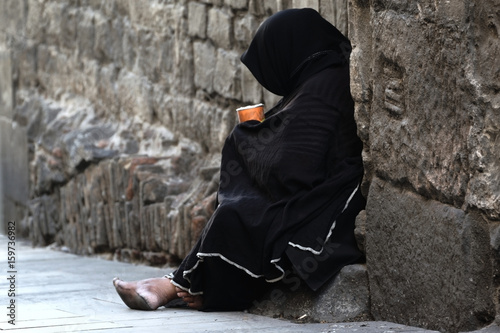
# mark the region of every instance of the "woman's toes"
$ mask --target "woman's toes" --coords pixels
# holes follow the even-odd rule
[[[203,299],[201,295],[193,295],[188,292],[177,287],[176,288],[177,296],[183,300],[190,308],[197,309],[201,309],[202,307]]]
[[[137,291],[137,282],[126,282],[121,280],[117,278],[113,278],[113,283],[118,294],[122,300],[128,307],[132,309],[143,310],[155,310],[158,306],[153,306],[141,295]],[[155,298],[155,295],[145,295],[152,299]]]

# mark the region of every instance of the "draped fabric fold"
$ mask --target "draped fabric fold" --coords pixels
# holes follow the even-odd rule
[[[321,255],[332,241],[338,243],[334,247],[338,257],[333,261],[322,261],[324,268],[309,273],[313,290],[317,288],[329,277],[317,278],[326,270],[334,273],[342,266],[360,257],[352,236],[355,215],[365,205],[358,189],[363,173],[361,154],[362,144],[357,136],[353,112],[354,107],[349,88],[349,74],[348,57],[350,49],[349,41],[313,9],[295,10],[284,11],[274,15],[262,24],[242,60],[262,85],[269,90],[285,96],[276,106],[267,112],[264,122],[249,121],[237,125],[226,140],[222,151],[221,176],[217,199],[218,205],[196,245],[172,277],[175,284],[195,294],[203,293],[206,283],[199,268],[207,261],[219,260],[253,278],[273,282],[283,279],[287,261],[298,269],[305,259]],[[336,235],[336,230],[347,235]]]

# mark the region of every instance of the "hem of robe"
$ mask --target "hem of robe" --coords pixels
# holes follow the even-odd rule
[[[243,271],[250,276],[257,279],[265,277],[262,275],[256,274],[245,267],[229,259],[220,253],[208,253],[198,252],[196,255],[198,259],[192,267],[186,270],[182,271],[182,278],[191,285],[191,281],[187,275],[193,273],[198,267],[205,257],[217,257],[229,264]],[[321,250],[317,251],[309,247],[289,242],[288,245],[305,252],[310,252],[315,255],[320,255],[323,251],[325,245],[331,237],[336,225],[336,220],[334,220],[329,230],[329,232],[323,243]],[[195,291],[191,290],[191,286],[184,286],[179,282],[174,280],[175,276],[180,272],[175,271],[167,275],[166,275],[176,287],[186,291],[192,295],[202,295],[204,291]],[[270,279],[265,279],[266,282],[271,283],[277,282],[283,279],[285,275],[285,270],[277,264],[283,258],[279,257],[270,261],[282,274],[278,277]],[[352,199],[359,190],[359,183],[346,201],[344,207],[340,213],[339,216],[348,208],[352,200]],[[287,255],[284,252],[283,255]]]
[[[319,255],[323,252],[324,248],[324,244],[328,242],[332,235],[336,225],[336,219],[332,224],[329,230],[329,232],[327,236],[323,242],[323,244],[320,250],[315,250],[312,248],[293,243],[291,241],[287,244],[293,247],[297,248],[303,251],[307,251],[310,252],[315,255]],[[359,184],[351,194],[347,200],[345,205],[341,212],[340,211],[339,216],[341,216],[344,211],[348,208],[349,204],[354,196],[357,192],[359,188]]]

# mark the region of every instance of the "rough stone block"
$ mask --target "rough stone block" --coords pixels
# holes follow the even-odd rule
[[[189,131],[191,123],[188,121],[189,117],[189,113],[192,109],[193,105],[193,100],[182,96],[176,97],[169,95],[164,95],[164,99],[162,103],[163,108],[159,110],[159,116],[161,120],[162,124],[169,127],[174,133],[179,134],[181,133],[187,137],[192,138],[193,133]]]
[[[151,251],[155,250],[154,239],[154,204],[149,206],[142,206],[140,212],[140,225],[141,245],[141,249]]]
[[[151,6],[149,6],[149,3],[141,1],[128,1],[128,8],[131,22],[135,25],[139,25],[143,24],[143,22],[147,24],[151,24]]]
[[[407,13],[403,12],[385,17],[377,13],[377,27],[374,31],[374,39],[383,35],[382,42],[373,44],[374,49],[372,58],[377,59],[372,75],[378,79],[373,81],[373,97],[370,127],[370,151],[379,172],[386,178],[411,184],[417,192],[427,197],[460,207],[464,202],[469,174],[468,168],[467,143],[470,134],[471,118],[469,113],[456,111],[469,109],[466,102],[468,98],[465,77],[466,73],[463,69],[464,55],[468,53],[467,39],[460,30],[446,30],[434,25],[426,25],[423,32],[421,22],[415,17],[409,20]],[[413,43],[406,43],[411,38]],[[431,39],[424,36],[435,36]]]
[[[137,232],[134,227],[133,222],[130,218],[134,211],[133,203],[129,202],[124,202],[124,209],[125,217],[123,221],[122,220],[124,234],[123,236],[124,248],[139,248],[133,246],[136,244],[135,239],[137,236]]]
[[[95,35],[94,50],[94,55],[98,60],[103,62],[112,60],[113,56],[113,47],[114,47],[113,43],[120,42],[119,36],[113,36],[118,37],[118,41],[114,40],[111,35],[111,26],[109,18],[104,16],[97,12],[94,16],[94,27]]]
[[[207,12],[206,5],[194,2],[190,2],[188,8],[188,32],[190,36],[200,37],[204,39],[206,37],[207,23]]]
[[[118,69],[113,63],[106,66],[101,67],[98,74],[97,89],[97,94],[96,99],[101,102],[96,105],[96,109],[101,106],[108,112],[112,115],[119,115],[119,106],[117,100],[117,91],[115,83],[116,83],[117,73]]]
[[[194,90],[193,76],[194,78],[193,50],[193,46],[190,40],[185,38],[183,36],[175,39],[174,45],[176,50],[174,60],[173,79],[173,83],[171,87],[171,94],[181,94],[185,96],[191,96]]]
[[[471,8],[467,8],[466,3],[460,2],[454,2],[448,3],[444,0],[439,1],[440,6],[447,8],[453,12],[460,13],[465,10],[461,19],[472,17],[472,24],[473,34],[471,38],[475,42],[477,47],[471,56],[474,63],[474,71],[470,73],[474,89],[488,102],[497,110],[500,105],[500,97],[495,87],[498,87],[498,83],[500,79],[500,59],[497,55],[500,49],[498,40],[500,25],[500,17],[497,15],[499,6],[498,2],[494,0],[486,0]],[[471,15],[467,12],[472,9]]]
[[[29,185],[28,152],[26,129],[25,127],[21,127],[1,116],[0,117],[0,179],[1,177],[0,198],[2,204],[0,227],[2,232],[5,230],[7,221],[21,221],[26,213],[28,198],[29,200]]]
[[[469,57],[474,63],[474,70],[467,71],[467,78],[474,93],[467,108],[473,121],[468,140],[470,166],[474,171],[471,175],[466,201],[472,206],[477,207],[486,212],[491,219],[500,220],[500,200],[498,200],[498,194],[500,190],[499,173],[500,168],[499,153],[500,142],[496,139],[500,133],[499,127],[500,121],[499,111],[500,105],[500,95],[497,88],[500,77],[500,60],[497,55],[500,49],[498,41],[498,30],[500,26],[500,18],[494,13],[498,8],[498,4],[494,1],[485,1],[480,3],[478,7],[474,7],[472,23],[474,34],[471,38],[476,46],[475,51]],[[441,6],[452,6],[452,4],[443,4]]]
[[[235,52],[228,52],[222,49],[218,49],[214,77],[214,90],[223,96],[229,98],[234,98],[241,99],[241,87],[238,83],[240,72],[239,54]]]
[[[50,50],[47,46],[43,45],[37,45],[37,67],[39,80],[41,88],[46,88],[47,86],[48,76],[47,71],[51,66],[51,62],[53,61]]]
[[[20,81],[23,86],[29,87],[33,87],[37,86],[38,82],[37,70],[36,65],[37,59],[36,48],[33,43],[27,42],[22,49],[14,49],[13,58],[17,60],[13,64],[12,70],[16,73],[17,81]]]
[[[113,232],[114,248],[118,248],[123,247],[124,244],[123,239],[126,239],[125,235],[122,221],[126,220],[125,219],[125,213],[124,206],[122,202],[115,202],[113,206],[114,209],[113,214],[113,221],[112,228]]]
[[[193,106],[195,123],[194,121],[193,127],[202,129],[195,138],[197,140],[201,143],[202,147],[208,151],[216,153],[220,152],[222,146],[224,141],[232,127],[232,126],[228,119],[235,114],[234,108],[217,108],[208,103],[200,102],[195,102]]]
[[[219,153],[221,150],[224,142],[226,138],[229,134],[235,124],[235,110],[228,108],[216,108],[209,121],[210,125],[210,130],[209,134],[210,144],[207,144],[210,152],[215,153]]]
[[[232,14],[221,9],[215,8],[211,8],[208,12],[208,21],[207,34],[210,39],[218,46],[227,49],[231,49],[232,35]]]
[[[260,1],[261,3],[261,7],[263,8],[265,15],[270,15],[271,13],[275,13],[282,10],[286,9],[291,8],[292,4],[292,0],[276,0],[272,1]]]
[[[345,266],[337,276],[316,292],[312,292],[297,276],[287,276],[273,288],[261,299],[255,302],[250,312],[275,317],[284,317],[290,319],[300,319],[308,321],[323,322],[343,322],[371,320],[370,307],[370,299],[366,266],[357,264]]]
[[[346,0],[328,1],[330,0],[319,0],[318,10],[323,17],[331,23],[341,32],[346,36],[348,35],[348,15],[347,11],[348,9],[348,1]]]
[[[138,42],[141,47],[137,50],[138,56],[137,63],[143,74],[152,82],[156,82],[160,76],[159,69],[160,62],[161,58],[159,53],[160,49],[157,44],[154,33],[145,29],[141,29],[137,31],[138,37]]]
[[[29,197],[29,171],[28,150],[26,128],[17,125],[17,123],[13,123],[9,139],[7,142],[9,145],[9,150],[1,159],[7,162],[7,167],[3,169],[4,170],[6,178],[3,183],[9,191],[2,195],[12,198],[15,201],[21,204],[25,204]],[[5,130],[5,124],[2,120],[2,131]]]
[[[79,12],[79,16],[77,20],[77,41],[79,53],[81,56],[92,58],[94,54],[95,28],[93,23],[94,19],[94,13],[89,9],[87,10]]]
[[[77,36],[77,28],[78,12],[76,8],[72,8],[69,6],[63,6],[62,9],[60,21],[60,29],[65,33],[60,33],[59,37],[61,45],[65,48],[74,49],[76,44]],[[35,4],[34,10],[40,10]],[[30,7],[30,13],[32,8]],[[29,24],[34,24],[33,22]]]
[[[59,200],[57,193],[50,196],[44,195],[35,199],[30,202],[30,208],[33,219],[33,227],[30,231],[30,238],[35,246],[45,246],[51,244],[55,238],[56,232],[59,228],[59,211],[57,206],[53,205],[53,202],[58,202]]]
[[[247,11],[253,15],[259,16],[267,14],[266,13],[266,9],[265,7],[266,3],[269,7],[269,4],[274,5],[274,2],[265,1],[253,0],[249,0],[249,10]]]
[[[95,237],[96,239],[95,244],[95,248],[96,252],[100,252],[108,249],[109,245],[107,241],[106,224],[104,220],[104,204],[101,202],[97,202],[93,208],[95,212],[95,233],[96,233]]]
[[[366,233],[366,210],[364,210],[360,212],[356,218],[355,223],[355,228],[354,233],[357,244],[359,249],[364,253],[365,253]]]
[[[216,60],[216,49],[210,43],[196,42],[193,44],[194,60],[194,82],[196,86],[203,89],[209,93],[213,92],[213,83]]]
[[[471,330],[484,326],[494,319],[495,311],[492,299],[492,274],[489,232],[487,224],[479,214],[474,212],[467,213],[459,209],[434,201],[425,199],[413,193],[399,189],[377,178],[371,184],[367,205],[366,240],[367,266],[369,273],[372,313],[377,320],[385,320],[446,331]]]
[[[235,23],[234,30],[235,40],[241,43],[243,47],[248,47],[249,43],[252,39],[259,25],[257,19],[253,16],[248,14],[241,18],[235,19]]]
[[[312,8],[316,10],[317,11],[319,11],[319,0],[292,0],[292,6],[295,8]]]
[[[169,190],[168,184],[165,180],[157,178],[152,178],[141,182],[141,202],[146,205],[152,204],[154,203],[163,202],[164,197],[168,194]]]
[[[166,84],[170,84],[170,73],[172,72],[174,65],[174,61],[173,61],[175,53],[174,44],[174,38],[169,34],[160,36],[158,42],[158,46],[157,46],[160,50],[160,75],[165,83]]]
[[[15,0],[8,0],[2,2],[0,6],[0,31],[4,32],[10,37],[18,38],[22,37],[24,29],[25,20],[24,19],[26,15],[25,9],[24,2],[20,2]]]
[[[117,95],[122,111],[131,116],[137,115],[149,123],[152,119],[151,96],[151,85],[147,80],[130,72],[125,71],[121,71],[117,80]]]
[[[27,37],[39,41],[44,40],[45,29],[43,28],[46,24],[46,18],[43,12],[44,6],[42,2],[35,0],[28,0],[27,4],[27,13],[26,24],[25,29]],[[64,18],[67,20],[70,18]],[[64,29],[68,27],[64,27]]]
[[[224,3],[234,9],[240,10],[245,9],[247,8],[248,4],[248,0],[224,0]]]
[[[12,70],[11,51],[0,51],[0,77],[2,78],[0,81],[0,116],[6,117],[8,119],[12,119],[13,115],[13,111],[14,95],[13,91]]]
[[[123,27],[124,31],[122,48],[123,52],[123,60],[124,64],[129,71],[131,71],[134,69],[137,56],[138,43],[137,39],[138,39],[136,31],[132,28],[131,24],[128,20],[124,19],[123,23]]]

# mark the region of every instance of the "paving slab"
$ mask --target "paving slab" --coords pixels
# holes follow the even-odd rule
[[[146,332],[151,333],[168,331],[181,333],[204,332],[257,332],[261,333],[276,332],[381,333],[407,333],[434,332],[428,330],[385,322],[331,323],[325,324],[299,323],[256,315],[244,312],[215,312],[208,313],[182,308],[161,308],[156,311],[144,311],[130,310],[124,305],[112,286],[113,277],[118,276],[127,280],[135,280],[162,276],[173,270],[106,260],[99,258],[79,256],[46,248],[33,248],[25,241],[15,240],[15,263],[10,268],[7,258],[8,237],[0,234],[0,266],[4,277],[0,281],[0,308],[5,313],[0,313],[0,330],[8,332],[87,332]],[[9,305],[13,299],[15,306],[15,325],[9,324]],[[13,290],[15,296],[9,296],[9,290]]]

